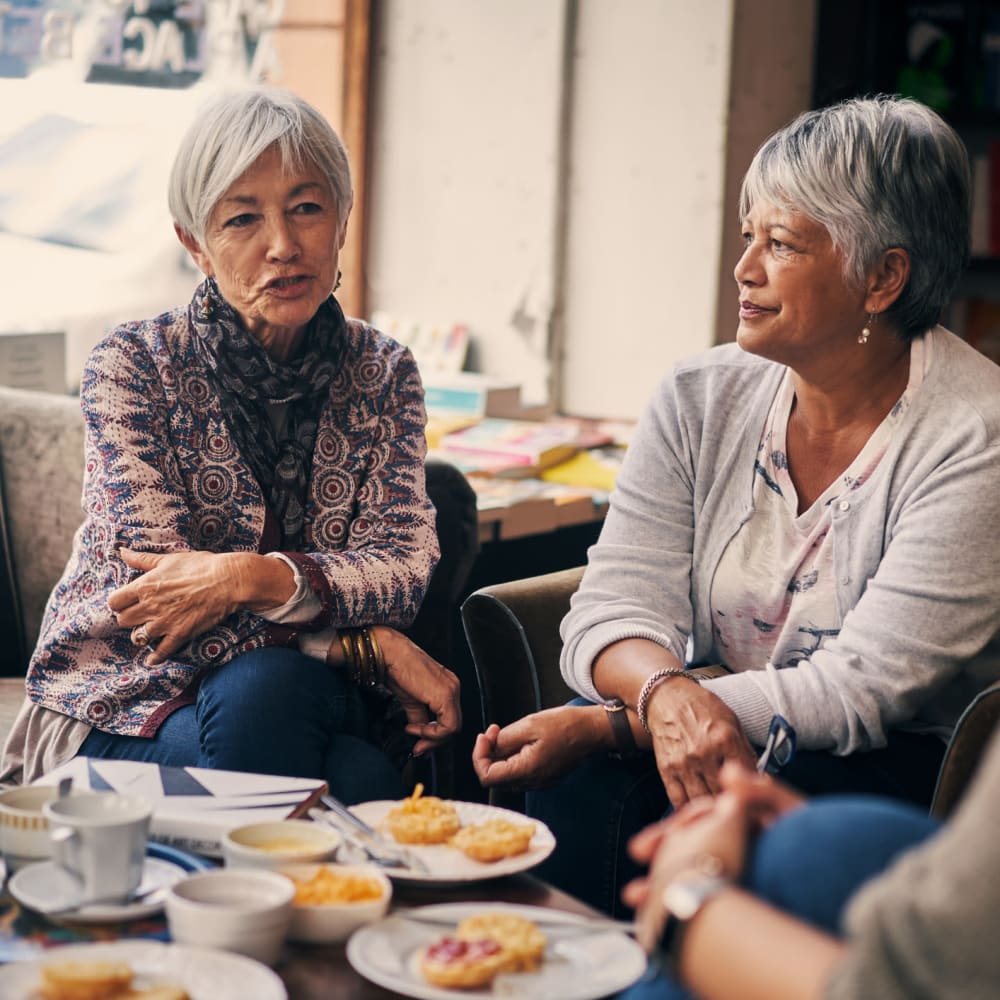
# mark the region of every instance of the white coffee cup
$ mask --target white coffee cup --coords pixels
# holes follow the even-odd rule
[[[49,819],[52,860],[74,878],[80,886],[80,903],[97,902],[123,902],[141,883],[151,812],[151,804],[141,797],[107,792],[86,792],[55,799],[43,805],[42,812]]]
[[[51,854],[48,822],[42,811],[42,806],[58,794],[55,786],[27,785],[6,789],[0,793],[0,847],[9,872],[13,872],[27,864],[48,859]]]

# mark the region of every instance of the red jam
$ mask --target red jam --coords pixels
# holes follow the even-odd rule
[[[483,939],[471,941],[464,941],[449,937],[446,937],[432,945],[427,952],[428,959],[441,964],[449,964],[463,960],[476,960],[492,956],[500,952],[501,948],[497,942],[491,939]]]

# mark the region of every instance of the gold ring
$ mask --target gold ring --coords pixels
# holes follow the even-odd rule
[[[150,640],[146,624],[142,624],[133,630],[131,638],[134,644],[141,647],[145,647],[149,644]]]

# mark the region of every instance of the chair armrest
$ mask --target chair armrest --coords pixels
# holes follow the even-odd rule
[[[583,573],[583,566],[482,588],[469,596],[462,605],[461,614],[480,689],[484,725],[495,722],[503,726],[535,711],[565,703],[574,695],[563,681],[559,671],[560,639],[559,626],[569,607],[570,598],[578,587]]]
[[[989,686],[977,695],[963,713],[956,724],[944,756],[937,781],[930,811],[935,818],[944,819],[951,813],[973,776],[983,756],[984,750],[1000,718],[1000,680]]]

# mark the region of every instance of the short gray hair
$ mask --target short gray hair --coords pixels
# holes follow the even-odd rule
[[[767,202],[801,213],[824,226],[845,260],[845,278],[862,286],[868,268],[890,247],[901,247],[909,253],[912,271],[904,291],[887,311],[905,340],[916,336],[937,323],[969,258],[970,206],[970,171],[967,150],[953,129],[929,108],[911,99],[889,96],[847,100],[833,106],[804,113],[766,140],[759,148],[743,180],[740,198],[740,219],[744,220],[756,202]]]
[[[228,188],[268,149],[277,144],[284,166],[297,169],[311,162],[325,174],[335,201],[340,224],[343,228],[354,199],[350,171],[344,144],[320,113],[305,101],[287,90],[271,87],[254,87],[223,92],[210,99],[199,111],[180,142],[171,171],[168,194],[169,206],[175,224],[202,243],[212,211]]]

